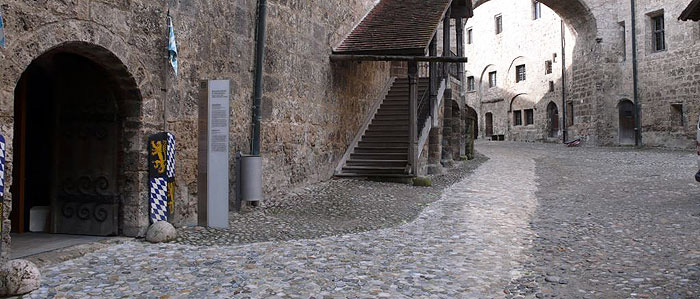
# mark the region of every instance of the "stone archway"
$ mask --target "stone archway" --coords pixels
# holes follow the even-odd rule
[[[15,114],[13,146],[14,151],[13,168],[12,201],[13,211],[11,218],[13,232],[27,232],[30,228],[31,217],[39,217],[39,213],[32,214],[32,210],[48,213],[48,231],[55,233],[98,235],[115,235],[121,233],[126,218],[123,212],[125,199],[140,197],[132,190],[138,190],[139,182],[126,173],[139,171],[138,157],[132,157],[126,148],[140,143],[140,135],[127,132],[126,127],[140,129],[141,107],[141,96],[135,81],[121,61],[107,49],[93,44],[82,42],[68,42],[48,50],[33,60],[22,74],[15,89]]]

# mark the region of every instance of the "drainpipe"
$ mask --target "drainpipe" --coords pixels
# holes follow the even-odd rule
[[[253,112],[252,123],[251,155],[256,156],[260,155],[261,142],[260,139],[260,129],[262,116],[261,111],[261,105],[263,93],[263,71],[266,31],[266,9],[267,7],[266,0],[258,0],[258,12],[256,44],[255,72]]]
[[[236,208],[239,209],[242,201],[250,202],[253,206],[257,206],[262,199],[262,159],[260,155],[261,145],[261,140],[260,131],[262,117],[261,110],[263,91],[263,72],[264,56],[266,33],[266,11],[267,5],[266,0],[258,0],[258,15],[256,33],[255,68],[252,120],[251,155],[243,155],[239,153],[237,156],[237,172]]]
[[[642,137],[640,123],[639,106],[638,83],[638,64],[637,53],[636,30],[636,9],[635,0],[631,0],[631,28],[632,41],[633,73],[633,83],[634,103],[635,109],[634,113],[635,133],[635,145],[640,148],[643,144],[642,141]]]
[[[567,97],[566,92],[566,51],[565,24],[563,20],[561,22],[561,37],[562,53],[561,57],[562,71],[562,110],[563,114],[562,119],[562,132],[563,142],[566,143],[568,139],[567,109],[566,100]]]

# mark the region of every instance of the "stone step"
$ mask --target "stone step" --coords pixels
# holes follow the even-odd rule
[[[399,160],[406,160],[407,162],[408,154],[406,153],[352,153],[350,159],[353,160],[390,160],[394,161]]]
[[[371,125],[375,125],[392,126],[408,126],[408,121],[387,120],[386,120],[372,120]]]
[[[362,159],[352,159],[347,161],[346,166],[361,166],[384,167],[398,167],[405,168],[408,162],[407,160],[399,160],[377,159],[370,159],[366,160]]]
[[[408,139],[408,137],[406,141],[385,141],[367,140],[363,140],[359,142],[358,143],[358,147],[362,148],[371,147],[375,148],[378,147],[384,147],[391,148],[400,147],[404,147],[408,148],[409,144]]]
[[[404,142],[408,143],[409,138],[406,136],[368,136],[366,135],[362,137],[361,141],[368,142]]]
[[[369,130],[367,131],[366,131],[364,136],[399,136],[408,138],[409,132],[406,130]]]
[[[359,146],[354,149],[354,153],[351,155],[381,155],[385,154],[391,156],[404,155],[408,155],[408,146],[381,147],[376,147],[369,145],[367,146]]]
[[[386,167],[364,166],[346,166],[341,170],[345,173],[348,173],[364,175],[373,175],[394,174],[405,174],[406,170],[406,167]]]

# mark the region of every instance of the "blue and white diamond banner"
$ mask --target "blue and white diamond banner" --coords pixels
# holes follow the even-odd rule
[[[5,184],[5,174],[6,152],[6,144],[4,136],[0,135],[0,206],[2,201],[2,197],[4,196]]]
[[[168,35],[169,40],[168,45],[169,59],[172,66],[174,70],[176,77],[178,72],[178,54],[173,25],[172,18],[168,15]]]
[[[0,47],[4,48],[6,47],[6,43],[4,31],[4,22],[3,17],[1,11],[0,14]]]

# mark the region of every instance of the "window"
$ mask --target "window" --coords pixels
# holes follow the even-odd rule
[[[683,104],[671,104],[671,125],[675,127],[683,127],[684,125]]]
[[[665,37],[665,32],[664,15],[663,14],[652,17],[652,43],[653,51],[657,52],[666,50]]]
[[[492,88],[497,86],[497,75],[496,71],[494,71],[489,73],[489,87]]]
[[[573,102],[567,102],[566,107],[567,127],[573,126],[574,124],[574,107]]]
[[[522,111],[518,110],[519,111],[514,111],[514,125],[517,126],[521,126],[522,124]]]
[[[526,110],[525,111],[526,125],[533,125],[534,123],[534,110],[532,109],[528,109]]]
[[[553,53],[553,60],[552,58],[553,63],[557,63],[557,53]]]
[[[526,81],[526,72],[525,65],[520,65],[516,66],[516,82]]]
[[[502,15],[501,16],[500,14],[495,16],[495,32],[497,35],[503,32]]]
[[[467,79],[467,90],[470,91],[475,91],[475,78],[473,76],[469,76]]]
[[[555,90],[555,86],[554,81],[549,81],[549,92],[554,92]]]
[[[472,44],[473,42],[473,32],[472,28],[468,28],[467,31],[467,44]]]
[[[619,23],[620,27],[620,33],[619,39],[621,42],[621,50],[620,48],[621,54],[621,58],[623,62],[627,60],[627,49],[626,30],[626,26],[624,21],[623,21]]]
[[[545,60],[545,74],[552,74],[553,64],[551,60],[547,60],[546,62]]]
[[[541,3],[538,2],[540,1],[533,1],[533,20],[536,20],[541,18]]]

